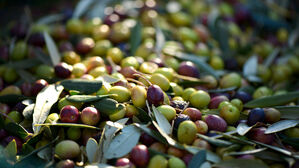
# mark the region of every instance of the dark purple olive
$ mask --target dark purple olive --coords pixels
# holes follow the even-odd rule
[[[8,136],[8,132],[4,129],[0,129],[0,140],[1,140]]]
[[[244,104],[252,100],[252,96],[248,93],[243,91],[237,91],[234,96],[236,98],[240,99],[243,103]]]
[[[14,106],[13,110],[20,112],[23,112],[24,108],[25,110],[26,105],[25,105],[21,102],[19,102]]]
[[[227,124],[224,119],[220,117],[217,115],[209,115],[205,117],[204,120],[207,123],[209,130],[219,131],[221,132],[225,132],[227,128]]]
[[[232,70],[237,70],[238,68],[238,63],[236,59],[234,58],[228,58],[224,60],[225,69]]]
[[[148,149],[145,145],[136,145],[132,150],[130,153],[130,160],[136,165],[140,167],[145,167],[149,161],[150,157],[150,155]]]
[[[135,167],[133,163],[127,158],[120,158],[118,159],[117,160],[115,166],[120,167],[126,167],[130,168]]]
[[[75,166],[75,165],[74,161],[67,159],[68,160],[63,160],[59,161],[56,165],[56,168],[74,168]]]
[[[187,76],[194,77],[198,78],[199,76],[199,71],[197,67],[196,68],[195,64],[189,61],[185,61],[187,62],[182,62],[179,67],[178,72],[181,75]]]
[[[104,24],[111,26],[112,25],[120,20],[120,19],[119,15],[115,14],[113,14],[106,16],[106,18],[104,20]]]
[[[190,120],[190,117],[187,115],[183,114],[179,114],[174,120],[174,130],[177,130],[179,126],[183,121]]]
[[[31,34],[28,40],[28,43],[34,46],[42,47],[46,44],[45,43],[44,37],[42,33],[35,33]]]
[[[142,133],[140,138],[140,142],[143,144],[147,146],[149,146],[155,142],[155,139],[146,133]]]
[[[38,80],[34,83],[34,84],[31,90],[31,94],[32,96],[36,96],[42,89],[48,85],[48,82],[46,80],[42,79]]]
[[[263,109],[259,108],[255,108],[251,110],[248,116],[248,120],[247,123],[250,127],[251,126],[257,123],[258,122],[264,122],[265,118],[265,113]]]
[[[67,42],[63,42],[59,44],[59,50],[60,52],[73,51],[73,49],[74,51],[73,46],[70,42],[66,41]]]
[[[217,97],[213,97],[210,102],[209,104],[209,108],[212,109],[217,109],[220,103],[224,101],[229,101],[229,99],[225,96],[215,96]]]
[[[126,67],[121,68],[120,72],[124,77],[129,78],[133,78],[133,79],[137,77],[133,75],[137,74],[138,74],[138,73],[134,67],[130,66]]]
[[[183,162],[184,161],[187,166],[193,157],[193,155],[189,153],[185,154],[182,158]]]
[[[78,109],[74,106],[70,105],[66,105],[68,106],[65,106],[61,109],[60,114],[60,119],[62,122],[69,123],[77,123],[79,121],[80,115]]]
[[[6,146],[13,140],[17,141],[16,142],[18,152],[20,152],[22,148],[22,145],[23,143],[21,139],[15,136],[6,136],[8,137],[4,138],[2,142],[3,146]]]
[[[164,67],[165,65],[163,61],[162,62],[161,58],[154,58],[148,61],[151,62],[152,62],[156,64],[160,67]]]
[[[23,95],[26,96],[30,97],[31,95],[31,91],[32,87],[33,87],[31,83],[26,82],[22,83],[22,85],[20,87],[21,90]]]
[[[251,130],[250,131],[248,135],[249,135],[249,138],[262,143],[268,144],[272,144],[273,141],[274,143],[275,137],[273,134],[265,134],[266,129],[265,127],[261,127],[259,128],[254,128]]]
[[[6,104],[4,104],[0,103],[0,113],[8,114],[10,111],[10,107]]]
[[[157,106],[163,103],[164,99],[164,94],[161,88],[157,85],[152,85],[148,87],[147,94],[147,99],[149,103],[154,105]]]
[[[20,38],[24,38],[25,37],[28,30],[28,26],[29,27],[25,22],[20,21],[14,25],[10,31],[10,34],[14,37]]]
[[[237,158],[239,159],[249,159],[253,160],[255,157],[253,155],[245,154],[247,155],[242,155]]]
[[[91,38],[87,38],[89,37],[85,38],[84,38],[79,41],[76,46],[76,51],[78,51],[78,53],[82,54],[86,54],[90,52],[95,45],[95,43],[93,39]]]
[[[64,78],[68,78],[71,74],[71,66],[66,63],[62,62],[63,63],[60,63],[54,67],[55,73],[57,77]]]
[[[8,46],[4,45],[6,46],[1,46],[0,49],[0,59],[5,60],[5,61],[8,60],[9,56],[9,50]]]
[[[245,5],[239,4],[235,6],[235,21],[236,19],[237,23],[241,23],[246,22],[249,20],[250,20],[250,12],[248,8]]]

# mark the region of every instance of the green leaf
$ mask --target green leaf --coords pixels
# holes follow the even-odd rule
[[[298,141],[299,143],[299,138],[291,138],[287,137],[287,138],[282,139],[282,143],[283,142],[290,145],[296,149],[299,149],[299,145]]]
[[[285,155],[292,156],[292,153],[289,151],[278,147],[262,143],[257,141],[252,141],[257,144],[268,148],[277,152],[279,152]]]
[[[221,135],[225,138],[230,139],[232,141],[233,139],[234,143],[236,143],[248,145],[255,145],[255,143],[250,141],[243,138],[238,137],[230,134],[220,132],[216,132]]]
[[[261,107],[259,108],[266,107],[271,107],[275,106],[284,105],[295,100],[299,98],[299,92],[297,91],[295,92],[290,92],[285,94],[279,95],[270,96],[264,97],[257,99],[255,99],[245,104],[244,107],[248,108],[252,108]]]
[[[255,126],[248,126],[248,125],[244,123],[240,123],[237,127],[237,129],[236,129],[238,134],[242,136],[243,136],[253,128]]]
[[[181,53],[179,54],[175,54],[174,56],[182,60],[189,61],[190,61],[197,65],[199,69],[203,72],[205,72],[213,76],[217,79],[219,79],[219,77],[217,73],[210,65],[203,61],[202,60],[200,57],[190,54]]]
[[[203,139],[204,140],[205,140],[211,144],[219,147],[226,147],[232,145],[232,143],[228,141],[218,139],[212,138],[214,137],[209,137],[201,134],[197,134],[198,137]]]
[[[37,153],[37,156],[40,158],[49,162],[52,158],[53,152],[52,151],[53,149],[49,147],[48,147],[44,149],[43,149]]]
[[[161,52],[165,44],[165,37],[160,27],[158,22],[157,22],[155,27],[156,33],[156,40],[155,51],[156,53],[160,58]]]
[[[249,159],[229,159],[231,160],[222,161],[218,163],[213,165],[213,167],[220,168],[268,168],[268,166],[264,163],[262,161]]]
[[[23,59],[25,60],[11,62],[7,64],[6,65],[12,68],[19,69],[24,69],[31,68],[40,64],[41,62],[35,58],[30,58],[28,59]]]
[[[97,157],[98,153],[98,144],[96,140],[92,138],[89,138],[86,145],[86,152],[89,163],[94,163],[96,159],[98,156]]]
[[[30,83],[34,83],[36,81],[36,77],[34,76],[30,73],[26,71],[21,69],[18,69],[16,70],[19,76],[25,81]]]
[[[54,66],[60,63],[61,61],[61,57],[59,53],[55,43],[51,36],[47,33],[49,32],[44,31],[44,36],[46,45],[51,59],[52,63]]]
[[[299,119],[299,106],[297,105],[295,106],[275,106],[274,108],[280,111],[281,115],[281,118],[288,119]]]
[[[16,103],[29,98],[30,97],[23,96],[25,95],[10,94],[8,95],[6,95],[0,96],[0,102],[3,103]]]
[[[163,131],[164,132],[169,135],[172,133],[172,128],[169,122],[162,113],[158,111],[154,105],[152,105],[153,112],[157,122],[159,126]]]
[[[44,123],[44,122],[49,114],[50,111],[53,104],[56,103],[59,97],[59,96],[63,89],[63,87],[64,86],[51,84],[51,85],[46,86],[43,90],[39,92],[36,98],[36,101],[33,116],[33,122],[32,124],[34,133],[37,134],[39,131],[40,127],[38,125],[37,127],[34,125]]]
[[[264,62],[265,63],[263,63],[265,67],[269,67],[278,55],[280,51],[279,47],[278,49],[277,47],[276,50],[275,48],[273,52],[272,50],[272,52],[267,58]]]
[[[198,168],[205,162],[206,158],[206,151],[204,150],[200,150],[198,153],[193,156],[189,164],[188,163],[188,168]]]
[[[246,62],[243,67],[243,75],[246,77],[251,76],[255,76],[257,74],[257,70],[258,62],[257,56],[253,55],[255,56],[251,56]]]
[[[93,103],[93,104],[95,107],[96,108],[104,114],[108,116],[117,112],[123,109],[124,107],[124,105],[119,103],[115,100],[110,98],[104,98],[97,102]]]
[[[84,124],[70,123],[44,123],[42,124],[35,124],[35,126],[51,126],[66,127],[70,127],[85,128],[92,129],[101,130],[100,128],[93,126]]]
[[[151,117],[147,114],[149,113],[145,112],[142,108],[137,107],[138,111],[138,115],[135,116],[142,122],[146,123],[151,122]]]
[[[93,4],[91,9],[89,10],[88,11],[87,15],[89,18],[93,18],[98,17],[102,19],[103,20],[105,15],[105,11],[104,13],[106,7],[108,3],[114,1],[112,0],[103,0],[99,1],[96,1],[95,4]]]
[[[83,15],[84,15],[85,12],[88,11],[88,10],[91,6],[94,1],[95,0],[80,0],[79,3],[78,2],[74,10],[73,15],[72,17],[77,19],[81,17]]]
[[[16,142],[14,139],[5,147],[4,152],[5,157],[10,161],[14,162],[16,161],[17,151],[17,147]]]
[[[82,93],[86,94],[90,94],[95,92],[99,90],[102,86],[102,81],[94,80],[93,81],[80,79],[70,79],[68,80],[64,80],[59,84],[63,85],[66,90],[76,90],[81,92]]]
[[[102,77],[105,83],[106,82],[110,84],[116,83],[117,82],[121,80],[116,78],[115,78],[108,75],[106,75],[102,76]]]
[[[24,140],[29,134],[22,126],[16,123],[11,122],[7,124],[6,123],[5,128],[6,130],[13,135],[17,136]]]
[[[131,55],[135,55],[135,53],[141,42],[142,38],[142,26],[141,22],[137,21],[136,25],[132,28],[131,32],[130,41],[131,50],[130,50],[131,52],[130,53]]]
[[[103,99],[104,98],[111,96],[112,95],[74,95],[66,97],[67,100],[73,102],[82,102],[86,103],[87,102],[91,102]]]
[[[129,153],[137,144],[139,140],[141,133],[139,129],[132,125],[130,125],[123,128],[121,133],[114,138],[110,144],[108,150],[105,154],[104,156],[108,159],[117,158],[121,157]]]
[[[209,93],[220,93],[232,91],[236,89],[238,87],[232,87],[228,88],[220,89],[216,89],[212,90],[214,89],[208,90]]]
[[[262,151],[257,153],[251,154],[254,155],[256,157],[267,160],[275,161],[279,162],[283,162],[284,160],[281,158],[285,155],[281,155],[280,153],[267,150],[264,151]]]
[[[299,124],[299,120],[282,120],[280,121],[279,121],[269,126],[265,132],[265,134],[269,134],[279,132],[283,130],[297,126]]]
[[[178,83],[179,86],[187,87],[191,87],[201,85],[207,83],[201,80],[184,80],[179,82]]]
[[[143,131],[147,134],[149,135],[160,142],[164,144],[167,144],[168,143],[166,139],[158,132],[154,130],[147,127],[147,125],[141,125],[137,123],[134,123],[135,126]]]
[[[36,23],[37,24],[48,24],[61,21],[64,19],[64,15],[62,14],[50,14],[52,15],[48,15],[39,19]]]
[[[266,150],[268,148],[258,148],[260,149],[246,150],[248,151],[234,152],[230,152],[226,154],[228,155],[234,155],[232,156],[237,155],[249,155],[261,152]]]

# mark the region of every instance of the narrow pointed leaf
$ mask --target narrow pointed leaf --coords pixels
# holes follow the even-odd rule
[[[5,157],[10,161],[14,162],[16,161],[17,151],[17,147],[16,142],[17,141],[13,140],[5,147],[4,151]]]
[[[106,82],[110,84],[116,83],[117,82],[121,80],[116,78],[115,78],[108,75],[106,75],[102,76],[102,77],[105,83]]]
[[[86,145],[86,152],[89,163],[91,163],[95,162],[95,160],[98,156],[97,157],[98,148],[98,144],[95,139],[91,138],[89,138]]]
[[[188,163],[188,168],[199,168],[206,160],[206,151],[204,150],[200,150],[198,153],[193,156],[189,164]]]
[[[162,55],[161,54],[162,49],[163,49],[165,42],[165,37],[158,23],[157,23],[155,27],[156,31],[156,40],[155,51],[158,56]]]
[[[299,106],[297,105],[295,106],[275,106],[274,108],[280,111],[281,115],[281,118],[288,119],[299,119]]]
[[[131,32],[130,41],[131,50],[130,54],[133,55],[135,55],[135,53],[141,42],[142,38],[141,34],[142,32],[142,27],[141,22],[137,21],[136,25],[132,28]]]
[[[24,140],[26,139],[26,138],[29,134],[22,126],[16,123],[11,122],[5,125],[5,129],[11,134],[19,137]]]
[[[95,0],[80,0],[76,7],[75,8],[73,15],[73,19],[74,18],[78,19],[79,18],[89,9],[91,5],[94,1]]]
[[[125,106],[124,105],[119,103],[115,100],[110,98],[106,98],[102,99],[92,104],[96,107],[94,108],[96,108],[104,114],[108,116],[117,112],[123,109],[124,109]]]
[[[163,114],[157,110],[155,106],[153,104],[152,106],[153,112],[159,126],[166,134],[170,135],[172,131],[172,128],[170,124]]]
[[[214,137],[209,137],[201,134],[197,134],[198,137],[203,139],[204,140],[208,141],[209,143],[214,145],[217,146],[222,147],[226,147],[232,145],[232,143],[228,141],[218,139],[212,138]]]
[[[39,24],[49,24],[51,23],[60,21],[64,19],[64,15],[62,14],[51,14],[53,15],[48,15],[39,19],[36,23]]]
[[[167,144],[167,140],[158,132],[154,130],[149,128],[145,125],[141,125],[136,123],[134,123],[135,126],[143,131],[147,134],[149,135],[160,142],[164,144]]]
[[[40,64],[41,62],[35,58],[28,58],[30,59],[26,59],[19,61],[17,61],[6,64],[7,66],[18,69],[25,69],[33,67]]]
[[[244,107],[250,108],[261,107],[259,108],[266,107],[271,107],[275,106],[284,105],[293,101],[299,98],[299,92],[297,91],[295,92],[290,92],[285,94],[279,95],[270,96],[264,97],[257,99],[251,101],[245,104]]]
[[[249,126],[245,123],[240,123],[237,127],[237,133],[242,136],[243,136],[253,128],[255,126]]]
[[[70,79],[68,80],[64,80],[59,84],[63,85],[66,90],[75,90],[85,94],[90,94],[95,92],[99,90],[102,86],[102,81],[95,80],[91,81],[79,79]]]
[[[32,120],[33,116],[33,115],[35,104],[33,104],[35,103],[31,104],[25,107],[25,108],[22,113],[25,119],[30,120]]]
[[[82,102],[86,103],[87,102],[91,102],[103,99],[104,98],[111,96],[112,95],[94,95],[96,96],[92,95],[74,95],[70,96],[66,98],[68,101],[75,102]]]
[[[216,89],[212,90],[214,89],[208,90],[209,93],[220,93],[232,91],[236,89],[238,87],[229,87],[231,88],[220,89]]]
[[[285,155],[292,156],[292,153],[290,151],[274,146],[270,145],[255,141],[252,141],[257,144],[268,148],[277,152],[279,152]]]
[[[43,124],[49,114],[51,108],[54,103],[56,103],[59,97],[59,96],[63,89],[63,87],[64,86],[51,84],[51,85],[46,86],[42,91],[40,91],[36,98],[36,101],[33,116],[33,124],[32,122],[33,129],[35,134],[37,134],[40,128],[40,126],[35,126],[35,124]]]
[[[24,70],[20,69],[16,70],[18,74],[23,80],[27,82],[32,83],[36,81],[36,77],[34,76],[30,73]]]
[[[42,124],[35,124],[35,126],[50,126],[65,127],[69,127],[84,128],[93,129],[97,130],[101,130],[100,128],[93,126],[84,124],[70,123],[46,123]]]
[[[30,97],[23,96],[25,95],[10,94],[8,95],[6,95],[0,96],[0,102],[3,103],[16,103],[29,98]]]
[[[273,62],[278,55],[280,51],[281,50],[277,48],[273,51],[272,52],[267,58],[264,62],[265,63],[263,63],[265,67],[269,67]]]
[[[246,62],[243,67],[243,75],[246,77],[251,76],[255,76],[257,72],[257,67],[258,63],[257,56],[253,56],[249,58]]]
[[[257,149],[245,151],[237,152],[230,152],[226,155],[249,155],[258,153],[266,150],[268,148],[261,148]]]
[[[134,147],[138,143],[141,133],[139,129],[132,125],[129,125],[122,129],[122,132],[113,139],[109,146],[108,151],[104,154],[105,158],[109,159],[122,157],[123,156],[129,153]]]
[[[283,130],[297,126],[299,124],[299,120],[282,120],[280,121],[279,121],[269,126],[265,132],[265,134],[269,134],[279,132]]]
[[[44,34],[44,36],[47,48],[51,59],[52,63],[54,66],[60,63],[61,59],[61,58],[55,43],[51,36],[48,34],[49,33],[45,31]]]

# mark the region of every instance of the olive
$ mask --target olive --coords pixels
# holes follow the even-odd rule
[[[180,143],[191,144],[192,144],[196,137],[197,129],[197,128],[194,122],[190,121],[184,121],[179,125],[177,134],[178,140]]]
[[[64,140],[60,142],[55,146],[55,154],[61,159],[73,159],[80,155],[80,148],[78,144],[74,141],[70,140]]]
[[[157,85],[152,85],[148,87],[147,94],[147,99],[149,103],[154,105],[157,106],[163,103],[164,99],[164,94],[161,88]]]

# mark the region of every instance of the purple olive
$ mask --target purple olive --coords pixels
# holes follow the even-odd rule
[[[7,136],[7,137],[3,139],[2,143],[5,147],[6,146],[13,140],[17,141],[16,142],[18,152],[20,152],[22,148],[22,145],[23,143],[21,139],[15,136]]]
[[[234,96],[236,98],[240,99],[243,103],[244,104],[252,100],[252,96],[248,93],[243,91],[237,91]]]
[[[77,123],[79,120],[80,115],[78,109],[74,106],[68,105],[64,107],[63,107],[60,112],[60,119],[62,122],[69,123]]]
[[[210,102],[209,104],[209,108],[212,109],[217,109],[220,103],[224,101],[229,101],[229,99],[225,96],[215,96],[217,97],[213,97]]]
[[[149,161],[150,157],[150,155],[148,149],[145,145],[138,145],[134,147],[130,153],[130,158],[132,162],[136,165],[141,167],[145,167]]]
[[[4,129],[0,129],[0,140],[1,140],[8,136],[8,132]]]
[[[249,138],[262,143],[268,144],[272,144],[273,141],[274,143],[275,137],[273,134],[265,134],[266,129],[265,127],[261,127],[259,128],[255,128],[251,130],[250,131],[248,135],[249,135]]]
[[[199,71],[197,67],[196,68],[195,64],[189,61],[185,61],[187,62],[182,62],[179,67],[178,72],[181,75],[187,76],[194,77],[198,78],[199,76]]]
[[[42,47],[46,44],[45,43],[44,37],[42,33],[34,33],[32,34],[31,34],[28,40],[28,43],[34,46],[41,47]]]
[[[154,105],[157,106],[163,103],[164,99],[164,94],[161,88],[157,85],[152,85],[148,87],[147,94],[147,99],[149,103]]]
[[[56,168],[74,168],[75,166],[75,165],[74,161],[67,159],[68,160],[63,160],[59,161],[56,165]]]
[[[1,46],[0,49],[0,59],[2,59],[6,61],[7,59],[8,61],[9,55],[9,50],[8,46],[4,45],[5,46]]]
[[[179,126],[183,121],[190,120],[190,117],[187,115],[183,114],[179,114],[174,120],[174,130],[177,130]]]
[[[54,67],[55,73],[57,77],[64,78],[68,78],[71,74],[71,66],[66,63],[62,62],[60,63]]]
[[[20,87],[21,90],[23,95],[26,96],[30,97],[31,96],[31,92],[33,85],[31,83],[25,82],[23,83],[22,84]]]
[[[224,119],[220,117],[217,115],[209,115],[205,117],[204,120],[207,123],[209,130],[219,131],[221,132],[225,132],[227,127],[227,124]]]
[[[46,80],[42,79],[38,80],[34,83],[34,84],[31,90],[31,94],[32,96],[36,96],[42,89],[48,85],[48,82]]]
[[[140,141],[141,143],[147,145],[145,146],[149,146],[155,142],[155,139],[151,136],[146,133],[142,133],[140,139]]]
[[[264,122],[265,118],[265,113],[263,109],[259,108],[255,108],[251,110],[248,116],[248,120],[247,123],[250,127],[251,126],[257,123],[258,122]]]
[[[126,167],[130,168],[135,167],[133,163],[127,158],[120,158],[118,159],[117,160],[115,166],[120,167]]]

